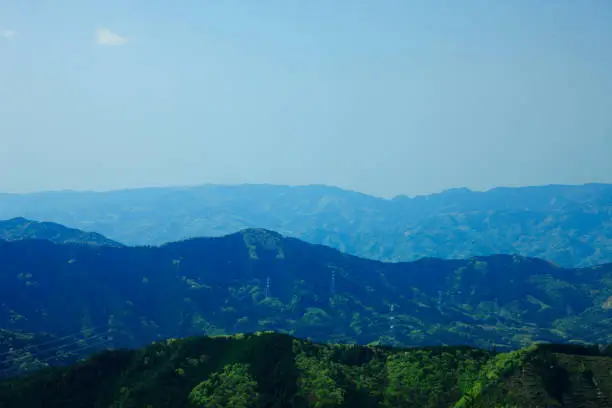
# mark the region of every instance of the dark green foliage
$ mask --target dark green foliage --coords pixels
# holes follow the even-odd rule
[[[489,407],[609,407],[612,390],[612,358],[589,351],[572,354],[553,351],[554,347],[537,346],[494,356],[481,350],[464,347],[442,347],[423,349],[401,349],[385,347],[317,344],[279,334],[256,333],[231,337],[208,338],[204,337],[164,341],[136,351],[122,350],[102,353],[71,367],[48,369],[23,377],[0,382],[0,408],[84,408],[213,408],[281,408],[336,407],[340,408]]]
[[[222,372],[214,373],[206,380],[197,385],[191,392],[189,396],[189,404],[195,408],[209,408],[224,407],[247,408],[256,405],[259,396],[257,392],[257,383],[248,372],[248,365],[239,363],[234,363],[224,367]],[[179,371],[179,375],[183,375],[184,371]]]
[[[322,246],[314,246],[264,230],[246,230],[240,233],[220,238],[196,239],[154,247],[117,247],[58,244],[40,240],[25,240],[0,243],[0,326],[6,330],[0,333],[0,375],[8,366],[18,371],[48,363],[70,362],[102,347],[140,347],[156,339],[273,330],[323,342],[416,346],[431,345],[468,345],[505,351],[538,341],[563,343],[576,342],[604,344],[610,341],[612,334],[612,265],[583,269],[562,269],[544,261],[504,255],[452,261],[427,259],[411,263],[384,263],[352,257]],[[72,335],[72,340],[57,353],[55,348],[23,347],[59,338]]]
[[[325,186],[294,187],[266,185],[221,186],[215,185],[187,188],[155,188],[98,193],[58,192],[21,195],[0,194],[0,219],[20,216],[54,221],[75,227],[99,232],[126,244],[158,244],[198,236],[218,236],[232,233],[245,228],[266,228],[313,243],[328,245],[347,253],[372,259],[396,261],[410,261],[426,257],[457,259],[496,254],[514,254],[545,259],[567,267],[584,267],[612,261],[612,184],[587,184],[578,186],[557,185],[519,188],[496,188],[486,192],[473,192],[466,189],[455,189],[436,194],[411,198],[400,196],[390,200]]]

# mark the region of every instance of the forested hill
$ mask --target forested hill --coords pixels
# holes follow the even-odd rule
[[[81,408],[85,407],[164,408],[306,408],[311,407],[366,408],[439,407],[474,408],[507,407],[535,408],[540,407],[570,407],[595,408],[612,406],[612,352],[606,349],[552,345],[531,347],[507,353],[495,354],[472,348],[455,348],[399,349],[371,346],[321,345],[279,334],[258,333],[228,338],[196,338],[162,341],[143,349],[106,351],[71,367],[44,370],[28,376],[0,382],[0,408]]]
[[[95,232],[86,232],[76,229],[67,227],[56,223],[48,222],[38,222],[20,217],[4,221],[0,221],[0,240],[44,239],[57,243],[76,243],[90,245],[123,246],[122,244],[111,240]]]
[[[0,218],[24,217],[55,222],[99,233],[128,245],[158,244],[198,236],[220,236],[248,228],[265,228],[312,243],[328,245],[350,254],[377,260],[410,261],[425,257],[455,259],[496,254],[517,254],[545,259],[567,267],[583,267],[612,261],[612,184],[589,184],[574,186],[557,185],[517,188],[496,188],[486,192],[475,192],[465,189],[455,189],[436,194],[411,198],[402,196],[389,200],[327,186],[288,187],[271,185],[206,186],[183,188],[153,188],[97,193],[68,191],[17,195],[0,193]]]
[[[563,269],[541,260],[504,255],[458,260],[426,259],[410,263],[385,263],[353,257],[324,246],[313,245],[265,230],[251,229],[224,237],[195,239],[154,247],[118,247],[57,244],[44,240],[6,241],[0,244],[0,327],[11,333],[30,333],[58,338],[90,329],[110,333],[118,346],[141,346],[155,339],[203,334],[211,335],[264,330],[280,331],[316,341],[365,344],[375,342],[411,346],[445,344],[490,347],[492,343],[500,350],[528,345],[535,341],[612,343],[612,264],[583,269]],[[12,356],[22,362],[38,358],[35,349],[19,354],[24,347],[17,347]],[[4,336],[0,354],[6,353],[21,336]]]

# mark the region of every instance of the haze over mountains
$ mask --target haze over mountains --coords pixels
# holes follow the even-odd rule
[[[93,232],[85,232],[74,228],[70,228],[56,223],[48,222],[38,222],[20,217],[0,222],[0,240],[5,240],[10,241],[28,239],[37,239],[48,240],[57,243],[74,243],[92,245],[119,246],[123,246],[123,244],[110,240],[100,234]]]
[[[422,406],[488,407],[497,404],[606,407],[612,399],[610,348],[565,346],[612,343],[612,217],[612,185],[592,184],[581,186],[552,186],[493,190],[481,193],[457,189],[426,197],[382,199],[327,186],[296,187],[256,185],[145,189],[102,193],[54,192],[0,197],[0,276],[0,377],[34,374],[0,383],[0,406],[84,406],[205,406],[266,407],[279,401],[297,406],[379,407]],[[141,347],[162,339],[199,336],[237,335],[232,338],[201,338],[162,342],[137,351],[109,351],[66,369],[37,370],[45,367],[73,363],[98,350]],[[390,349],[382,346],[445,346],[438,349]],[[304,339],[337,344],[360,344],[368,347],[315,345]],[[57,390],[53,394],[32,392],[36,388]],[[269,330],[282,334],[240,335]],[[178,240],[210,232],[215,236]],[[539,342],[560,344],[534,347]],[[380,262],[403,259],[412,262]]]
[[[0,408],[612,408],[612,7],[610,2],[544,1],[198,1],[0,1]]]
[[[95,231],[124,244],[133,245],[157,245],[190,237],[226,235],[247,228],[264,228],[313,243],[331,246],[352,255],[386,261],[409,261],[427,257],[459,259],[496,254],[514,254],[545,259],[566,267],[584,267],[612,261],[612,184],[587,184],[572,186],[557,185],[515,188],[498,188],[483,192],[455,189],[436,194],[411,198],[400,196],[390,200],[332,187],[315,185],[298,187],[267,185],[207,185],[198,187],[138,189],[98,193],[65,191],[28,194],[0,194],[0,220],[18,217],[59,223],[88,231]]]

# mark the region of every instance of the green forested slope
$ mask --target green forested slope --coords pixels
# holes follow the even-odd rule
[[[498,188],[485,192],[474,192],[464,189],[455,189],[436,194],[411,198],[402,196],[389,200],[327,186],[288,187],[271,185],[207,186],[184,188],[142,189],[99,193],[83,192],[55,192],[18,195],[0,193],[0,218],[24,217],[57,222],[90,231],[95,231],[125,244],[158,244],[198,236],[220,236],[251,227],[269,229],[313,243],[327,245],[353,255],[379,260],[410,261],[426,257],[453,259],[496,254],[514,254],[545,259],[567,267],[583,267],[612,261],[612,184],[588,184],[575,186],[550,186],[515,188]]]
[[[486,348],[493,344],[500,350],[530,345],[535,341],[612,343],[612,264],[583,269],[563,269],[541,260],[502,255],[462,260],[426,259],[411,263],[385,263],[349,256],[327,247],[312,245],[265,230],[246,230],[240,233],[218,238],[196,239],[154,247],[115,247],[61,244],[40,240],[25,240],[0,243],[0,326],[8,333],[0,338],[0,354],[4,354],[5,366],[36,365],[39,360],[45,362],[55,354],[40,355],[38,348],[26,349],[13,345],[14,339],[34,334],[52,339],[83,332],[83,340],[91,332],[108,334],[116,346],[137,347],[159,338],[274,330],[317,341],[360,344],[377,343],[416,346],[445,344],[470,345]]]
[[[40,222],[24,219],[26,218],[15,218],[4,221],[0,221],[0,240],[4,240],[41,239],[48,240],[57,243],[75,243],[91,245],[118,246],[124,246],[121,244],[111,240],[97,233],[86,232],[51,222]]]
[[[467,407],[607,407],[612,399],[612,353],[595,348],[552,346],[535,346],[508,353],[494,354],[477,349],[452,347],[417,349],[398,349],[373,346],[321,345],[279,334],[256,333],[231,337],[211,338],[202,337],[164,341],[136,351],[122,350],[104,352],[72,367],[43,370],[31,375],[0,382],[0,408],[80,408],[84,407],[99,408],[182,408],[336,407],[357,408]]]

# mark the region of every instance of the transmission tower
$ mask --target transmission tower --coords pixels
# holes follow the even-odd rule
[[[389,321],[389,336],[391,339],[391,346],[397,346],[398,342],[396,338],[395,321],[395,317],[394,313],[395,309],[395,305],[393,303],[391,306],[390,304]]]
[[[181,260],[180,258],[178,259],[174,259],[172,262],[175,267],[177,275],[180,271],[180,266]]]
[[[265,294],[265,298],[268,298],[270,295],[270,288],[271,280],[269,276],[268,276],[266,280]]]

